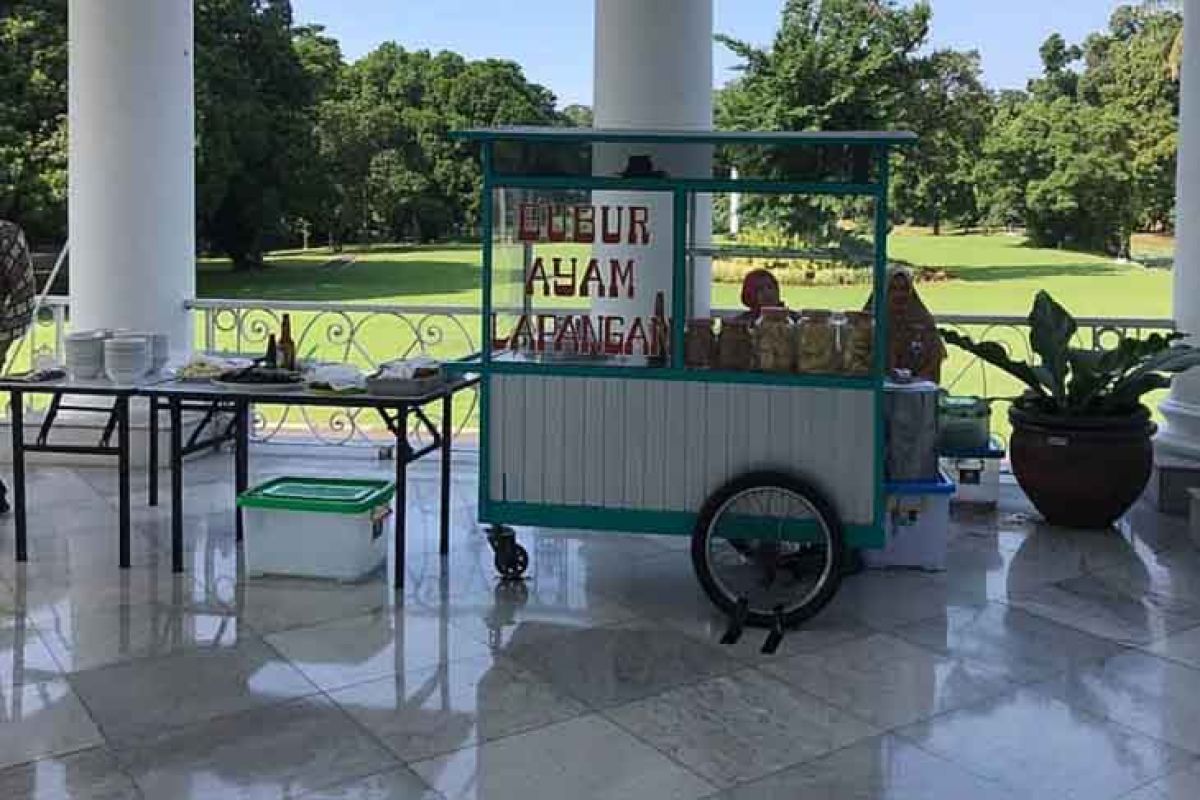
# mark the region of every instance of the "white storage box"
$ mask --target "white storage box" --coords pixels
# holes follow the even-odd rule
[[[986,448],[968,451],[943,451],[941,459],[942,469],[957,486],[951,502],[957,503],[993,507],[998,504],[999,496],[1001,468],[1006,452],[998,441],[993,439]]]
[[[906,567],[941,571],[945,566],[948,539],[950,499],[955,490],[955,484],[943,473],[936,482],[900,482],[887,484],[887,504],[885,524],[886,546],[882,549],[863,549],[861,555],[866,566],[874,568],[889,567]]]
[[[349,581],[359,580],[378,568],[387,558],[386,520],[391,514],[394,486],[387,481],[284,477],[276,479],[244,493],[237,501],[245,516],[245,556],[247,573],[325,578]]]

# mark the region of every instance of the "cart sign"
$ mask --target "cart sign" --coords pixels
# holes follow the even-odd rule
[[[629,248],[645,248],[651,244],[650,209],[645,206],[574,205],[523,203],[517,209],[517,240],[523,244],[560,243],[599,244],[621,247],[622,257],[555,255],[533,253],[524,274],[525,297],[612,299],[637,297],[638,258],[628,257]],[[661,293],[656,300],[655,316],[648,318],[566,312],[523,313],[507,336],[498,332],[498,317],[494,312],[491,320],[493,349],[543,353],[547,352],[584,355],[638,355],[656,358],[667,355],[669,322],[663,314]]]

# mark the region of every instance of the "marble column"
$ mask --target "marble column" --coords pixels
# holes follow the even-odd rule
[[[1176,225],[1176,253],[1173,271],[1173,315],[1178,329],[1193,335],[1192,344],[1200,344],[1200,0],[1184,0],[1184,43],[1181,76]],[[1187,507],[1186,488],[1200,486],[1200,369],[1175,377],[1170,396],[1160,405],[1165,421],[1156,440],[1156,476],[1151,490],[1162,509],[1182,513]]]
[[[71,317],[75,329],[125,328],[170,334],[173,353],[180,356],[191,348],[193,334],[184,302],[195,295],[195,222],[193,40],[193,0],[69,0],[69,209]]]
[[[595,56],[594,127],[604,129],[707,131],[713,127],[713,0],[595,0]],[[637,204],[649,206],[656,246],[636,254],[640,265],[637,296],[632,300],[607,300],[597,304],[596,312],[630,317],[651,315],[656,294],[660,291],[670,299],[672,263],[670,198],[618,192],[597,193],[594,202],[615,205]],[[596,174],[618,174],[626,165],[629,155],[651,155],[655,167],[676,176],[702,176],[711,174],[711,147],[598,145],[595,150]],[[707,315],[710,304],[711,259],[701,258],[695,261],[693,314]],[[708,244],[712,229],[712,205],[710,196],[699,196],[692,211],[695,242]],[[605,258],[620,256],[613,248],[605,248]]]

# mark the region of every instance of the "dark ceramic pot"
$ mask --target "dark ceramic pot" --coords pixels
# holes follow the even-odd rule
[[[1010,447],[1011,464],[1019,485],[1048,523],[1062,527],[1096,529],[1110,527],[1134,504],[1144,491],[1151,474],[1153,459],[1152,437],[1157,429],[1145,407],[1128,416],[1072,418],[1038,412],[1014,404],[1009,413],[1013,431]]]

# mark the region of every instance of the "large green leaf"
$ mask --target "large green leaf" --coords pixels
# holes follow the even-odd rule
[[[1040,357],[1048,375],[1046,382],[1052,396],[1061,404],[1066,404],[1068,363],[1070,343],[1077,330],[1076,322],[1069,312],[1044,291],[1039,291],[1028,319],[1030,326],[1030,343],[1033,350]]]
[[[1070,378],[1067,388],[1068,403],[1072,406],[1084,406],[1101,391],[1112,382],[1114,376],[1112,372],[1118,362],[1117,350],[1094,350],[1071,348],[1068,352],[1068,362],[1070,369]]]
[[[1171,382],[1170,375],[1178,374],[1200,365],[1200,349],[1187,345],[1175,345],[1147,357],[1140,362],[1137,367],[1116,381],[1110,391],[1111,405],[1121,407],[1137,404],[1142,396],[1151,391],[1168,388]]]
[[[1139,405],[1143,396],[1152,391],[1169,388],[1172,382],[1172,377],[1155,371],[1124,380],[1109,393],[1100,398],[1096,406],[1097,413],[1109,413],[1113,414],[1126,413]]]
[[[968,336],[949,329],[940,329],[940,334],[945,341],[970,353],[1013,376],[1028,386],[1031,391],[1040,396],[1047,396],[1047,391],[1037,370],[1028,364],[1012,359],[1001,345],[993,342],[976,342]]]

